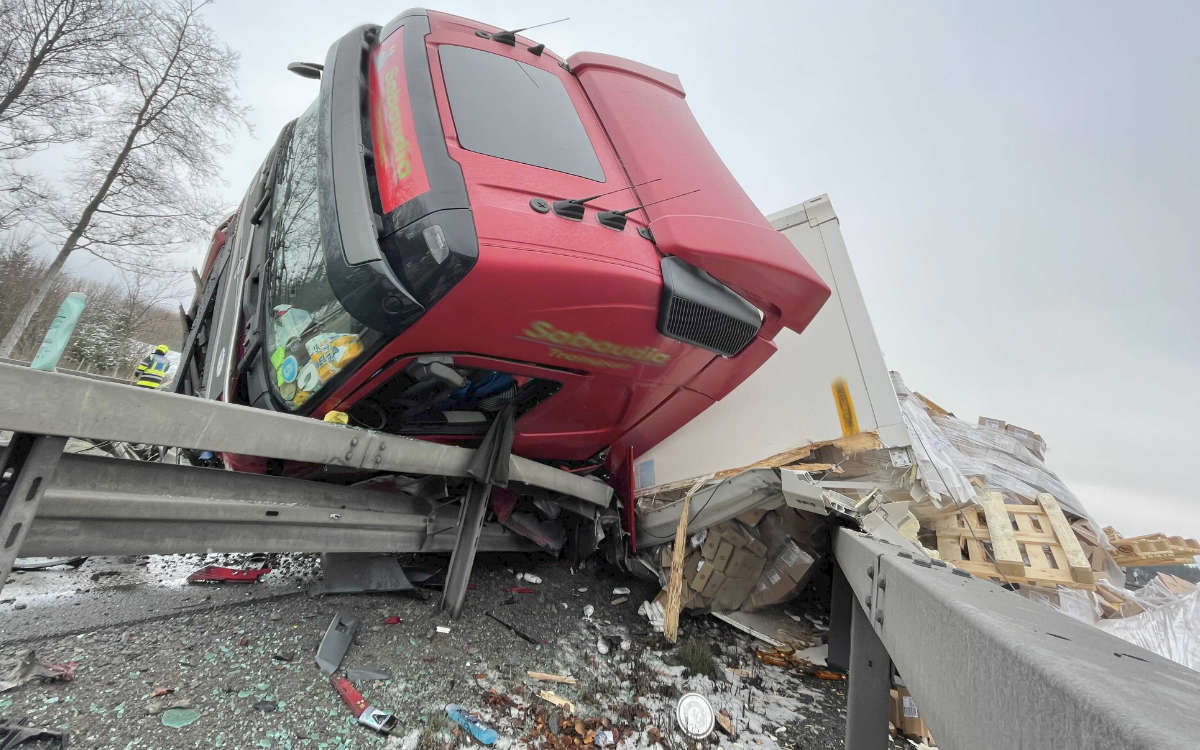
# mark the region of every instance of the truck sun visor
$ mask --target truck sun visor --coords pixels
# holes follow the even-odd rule
[[[342,305],[355,318],[373,330],[396,336],[415,322],[473,267],[479,249],[460,169],[448,165],[432,96],[427,56],[421,41],[428,30],[428,18],[409,14],[381,40],[377,26],[362,26],[345,36],[328,52],[320,95],[319,148],[321,186],[319,190],[320,220],[329,283]],[[420,110],[413,106],[414,99],[423,104]]]

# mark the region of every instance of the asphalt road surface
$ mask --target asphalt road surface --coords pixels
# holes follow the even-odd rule
[[[758,663],[752,638],[710,617],[684,618],[678,645],[667,644],[636,611],[658,591],[655,584],[631,579],[597,562],[574,569],[547,556],[480,554],[462,618],[452,622],[438,611],[439,593],[309,596],[305,587],[320,569],[312,556],[271,557],[272,572],[253,584],[186,584],[185,575],[207,563],[247,566],[248,556],[183,556],[127,559],[93,558],[80,567],[13,574],[0,597],[0,657],[11,658],[26,648],[50,665],[74,662],[72,681],[33,681],[0,694],[0,716],[67,732],[73,748],[463,748],[473,744],[446,719],[445,704],[459,703],[499,733],[498,747],[572,748],[597,747],[825,748],[843,746],[846,684]],[[358,724],[312,658],[335,611],[361,622],[341,667],[382,669],[390,679],[356,683],[368,703],[395,713],[399,725],[389,738]],[[719,729],[698,744],[679,733],[672,713],[679,695],[697,691],[731,719],[732,736]],[[681,649],[712,653],[708,675],[694,673]],[[542,683],[526,676],[529,670],[573,676],[576,685]],[[537,695],[546,689],[574,703],[572,714]],[[416,564],[436,569],[445,559],[420,558]],[[541,584],[516,580],[525,571],[541,577]],[[632,589],[625,602],[612,592],[618,586]],[[820,627],[812,627],[813,645],[820,644]],[[526,637],[488,616],[489,611]]]

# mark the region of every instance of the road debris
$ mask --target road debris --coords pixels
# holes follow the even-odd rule
[[[403,619],[399,616],[393,615],[385,618],[384,624],[389,626],[399,624],[403,622]]]
[[[75,557],[43,558],[31,557],[29,558],[17,558],[13,563],[11,569],[17,571],[30,572],[54,567],[65,566],[78,569],[89,558],[85,557]]]
[[[731,737],[735,737],[736,733],[730,716],[724,709],[716,714],[715,719],[716,723],[725,733]]]
[[[495,744],[499,737],[496,731],[482,723],[476,715],[469,712],[458,704],[447,704],[445,708],[448,717],[456,723],[483,745],[488,746]]]
[[[47,682],[73,680],[76,663],[56,664],[39,661],[32,649],[24,649],[0,663],[0,693],[6,692],[14,688],[36,680]]]
[[[29,742],[57,742],[59,748],[67,748],[67,733],[46,729],[29,727],[27,720],[22,720],[15,724],[0,721],[0,749],[6,750],[18,747]]]
[[[388,680],[392,679],[392,675],[388,670],[377,667],[352,667],[346,670],[347,677],[351,682],[376,681]]]
[[[161,715],[161,723],[165,726],[178,729],[189,726],[197,721],[200,716],[200,711],[195,708],[175,707],[163,711]]]
[[[331,682],[359,723],[372,729],[382,734],[389,734],[397,725],[397,719],[392,713],[369,705],[359,691],[346,678],[338,677],[331,677]]]
[[[531,573],[517,573],[517,581],[525,581],[534,584],[540,584],[544,581],[541,577]]]
[[[450,627],[444,626],[438,625],[440,626],[436,626],[436,632],[439,634],[449,634],[451,631]]]
[[[571,715],[575,713],[575,705],[572,701],[557,695],[554,691],[548,690],[540,690],[537,695],[544,700],[562,709],[566,715]]]
[[[358,621],[343,615],[340,611],[333,616],[318,648],[315,658],[317,666],[330,675],[337,671],[353,638],[358,626]]]
[[[191,583],[255,583],[264,575],[271,572],[271,568],[265,567],[254,569],[237,569],[219,566],[209,565],[198,570],[188,576],[187,581]]]
[[[502,625],[524,640],[535,645],[540,645],[539,641],[518,628],[514,625],[497,616],[492,612],[488,611],[485,615]]]
[[[562,675],[532,671],[527,671],[527,676],[533,679],[538,680],[570,685],[577,685],[577,679],[568,675]]]
[[[683,733],[693,739],[700,740],[706,738],[713,730],[717,719],[709,700],[699,693],[689,692],[680,697],[675,708],[675,716],[677,724]]]

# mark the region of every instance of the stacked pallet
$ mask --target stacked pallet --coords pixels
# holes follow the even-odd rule
[[[1181,537],[1169,537],[1160,533],[1124,538],[1111,526],[1104,529],[1109,541],[1115,549],[1114,556],[1118,564],[1124,567],[1139,566],[1157,566],[1179,564],[1195,564],[1197,556],[1200,556],[1200,544],[1194,539],[1185,539]]]

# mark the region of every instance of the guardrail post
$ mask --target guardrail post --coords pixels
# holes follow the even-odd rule
[[[850,645],[851,605],[855,597],[840,566],[833,565],[832,577],[829,630],[827,635],[828,643],[827,665],[843,671],[849,671],[850,661]]]
[[[850,641],[850,664],[847,703],[845,747],[849,750],[885,750],[888,746],[889,734],[888,730],[891,680],[891,662],[885,647],[872,627],[869,616],[856,599],[851,606]]]
[[[492,487],[485,482],[473,481],[463,499],[458,524],[458,534],[447,571],[444,585],[441,606],[455,620],[461,613],[465,598]]]
[[[36,514],[41,498],[50,482],[67,441],[66,437],[32,435],[15,432],[8,444],[0,452],[0,591],[11,572],[12,566]]]

